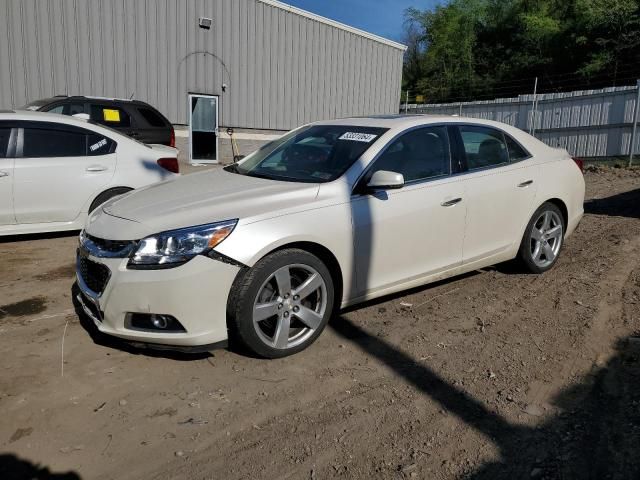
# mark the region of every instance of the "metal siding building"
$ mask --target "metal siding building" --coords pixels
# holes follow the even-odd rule
[[[33,100],[58,94],[135,98],[153,104],[174,123],[187,124],[188,93],[219,95],[219,125],[241,128],[286,130],[313,120],[360,115],[396,113],[398,108],[404,46],[271,0],[3,0],[0,4],[0,107],[16,107]],[[213,19],[211,30],[200,28],[198,23],[201,16]]]

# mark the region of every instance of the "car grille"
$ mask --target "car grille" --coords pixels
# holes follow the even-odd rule
[[[101,239],[87,234],[85,232],[84,236],[89,241],[84,245],[93,255],[101,257],[125,258],[129,255],[137,243],[133,241],[121,241]]]
[[[78,261],[78,271],[82,279],[89,289],[96,293],[102,293],[110,277],[111,272],[108,267],[102,264],[91,261],[88,258],[80,257]]]

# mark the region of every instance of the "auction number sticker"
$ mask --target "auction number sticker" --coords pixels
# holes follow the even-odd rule
[[[362,133],[354,132],[345,132],[341,137],[340,135],[339,140],[345,140],[356,141],[360,142],[369,143],[377,137],[377,135],[373,134]]]

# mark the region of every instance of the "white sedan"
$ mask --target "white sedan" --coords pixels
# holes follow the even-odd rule
[[[583,214],[584,182],[580,166],[566,151],[549,147],[518,129],[500,123],[459,117],[393,116],[347,119],[309,124],[293,131],[225,169],[199,173],[136,191],[113,200],[91,215],[81,237],[77,261],[78,303],[101,332],[140,344],[166,348],[204,350],[225,345],[229,337],[265,357],[280,357],[298,352],[315,341],[336,309],[515,258],[528,270],[539,274],[554,266],[566,237],[574,231]]]
[[[36,112],[0,111],[0,236],[18,234],[82,229],[89,213],[102,203],[113,197],[142,186],[176,177],[179,171],[176,149],[160,145],[147,146],[104,126],[67,116]]]

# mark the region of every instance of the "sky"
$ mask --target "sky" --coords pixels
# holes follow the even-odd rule
[[[284,2],[294,6],[378,35],[396,41],[402,41],[403,14],[406,8],[415,7],[421,10],[432,7],[440,2],[436,0],[283,0]]]

